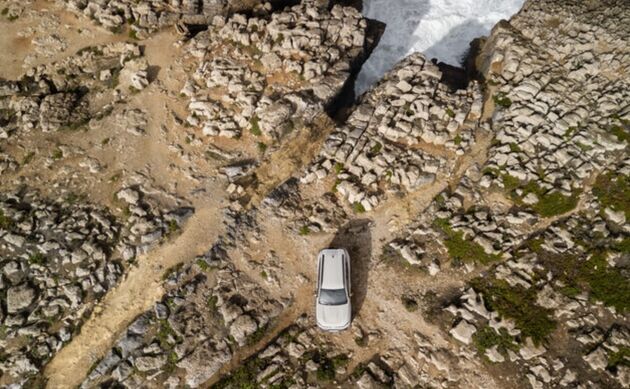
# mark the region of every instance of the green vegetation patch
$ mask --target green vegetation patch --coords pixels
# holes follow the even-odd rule
[[[522,199],[529,194],[533,193],[538,197],[539,201],[530,208],[542,217],[550,217],[560,215],[568,212],[572,210],[577,206],[579,198],[579,192],[574,193],[570,196],[566,196],[559,192],[544,189],[537,183],[533,181],[522,183],[519,179],[508,174],[502,174],[502,179],[505,190],[518,205],[523,205]],[[517,188],[522,190],[521,195],[517,194]]]
[[[172,339],[176,344],[182,340],[175,332],[172,328],[167,320],[159,320],[159,327],[156,336],[161,348],[165,350],[170,350],[175,346],[171,342]]]
[[[198,258],[196,262],[197,266],[203,271],[207,271],[211,268],[210,267],[206,261],[202,258]]]
[[[616,120],[618,123],[613,124],[608,127],[608,131],[613,135],[621,142],[630,142],[630,121],[622,119],[617,115],[612,115],[612,119]]]
[[[508,98],[506,94],[502,92],[499,92],[493,96],[493,100],[496,105],[504,108],[508,108],[512,105],[512,101]]]
[[[257,116],[253,116],[250,121],[250,131],[253,135],[257,136],[261,136],[262,132],[259,123],[259,119]]]
[[[543,308],[536,304],[536,297],[537,291],[533,288],[526,289],[519,286],[510,286],[506,281],[494,279],[476,278],[471,281],[471,286],[478,292],[483,294],[488,308],[498,312],[502,317],[512,319],[521,331],[522,340],[530,336],[535,344],[540,344],[556,329],[556,323],[552,318],[552,311],[548,309]]]
[[[380,142],[376,142],[370,149],[369,152],[370,156],[374,156],[381,152],[383,146]]]
[[[514,338],[509,334],[505,328],[501,328],[498,333],[493,329],[486,325],[478,330],[473,336],[473,341],[477,350],[480,355],[485,355],[486,350],[496,346],[499,351],[503,354],[507,353],[507,350],[518,351],[519,347]]]
[[[607,262],[603,254],[595,255],[589,260],[584,262],[580,268],[580,275],[583,281],[587,283],[591,292],[590,297],[603,303],[607,306],[613,306],[617,311],[625,313],[630,311],[630,280],[619,269],[608,266]]]
[[[45,256],[40,253],[35,253],[31,255],[30,255],[28,260],[30,264],[43,265],[47,262],[47,260]]]
[[[15,224],[15,223],[11,218],[7,217],[1,209],[0,210],[0,228],[7,230],[10,230]]]
[[[256,381],[256,377],[262,367],[262,361],[254,356],[239,366],[228,375],[219,380],[213,387],[217,389],[255,389],[259,387],[258,383]]]
[[[258,327],[256,331],[248,336],[246,342],[248,345],[252,345],[257,343],[261,341],[263,339],[269,328],[269,324],[264,324],[266,325],[260,326]]]
[[[623,347],[619,347],[619,351],[615,352],[608,353],[608,362],[607,369],[611,370],[616,371],[619,366],[623,366],[630,367],[630,347],[626,347],[622,346]]]
[[[626,219],[630,220],[630,181],[628,175],[618,174],[612,171],[604,174],[599,174],[593,187],[593,193],[602,205],[602,209],[610,208],[616,211],[622,211],[626,214]]]
[[[317,361],[319,363],[319,367],[316,373],[318,381],[333,381],[336,375],[336,371],[338,367],[346,366],[348,364],[349,360],[348,356],[344,354],[340,354],[331,358],[324,356],[320,355]]]
[[[365,213],[366,211],[365,207],[359,202],[354,202],[352,205],[353,211],[358,214]]]
[[[53,158],[51,159],[57,160],[61,159],[63,157],[63,153],[61,149],[58,148],[54,150],[51,156]]]
[[[306,224],[299,229],[299,235],[302,236],[306,236],[310,234],[310,230],[308,226]]]
[[[447,237],[444,242],[450,256],[455,263],[468,262],[478,262],[482,264],[489,264],[489,263],[500,260],[500,255],[491,254],[487,254],[480,245],[470,240],[466,240],[462,232],[453,230],[450,225],[447,219],[434,219],[433,226],[445,233]]]
[[[137,35],[137,31],[133,29],[130,28],[128,33],[128,37],[133,40],[139,40],[139,37]]]

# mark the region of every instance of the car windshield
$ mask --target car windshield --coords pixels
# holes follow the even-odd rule
[[[346,293],[344,289],[320,289],[319,303],[323,305],[342,305],[347,303]]]

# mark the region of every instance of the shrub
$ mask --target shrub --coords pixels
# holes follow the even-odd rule
[[[473,336],[473,341],[479,354],[484,355],[487,349],[497,346],[499,351],[503,353],[507,352],[507,350],[517,351],[519,347],[512,336],[510,336],[505,328],[501,328],[498,334],[495,330],[488,326],[484,326],[477,331]]]
[[[418,304],[416,300],[410,297],[406,296],[401,296],[401,301],[403,305],[408,312],[414,312],[418,310]]]
[[[471,286],[478,292],[484,295],[486,303],[490,309],[498,312],[502,317],[512,319],[520,330],[523,338],[531,337],[535,344],[539,344],[545,340],[556,328],[556,323],[551,317],[551,311],[536,304],[537,294],[535,288],[526,289],[519,286],[511,286],[504,280],[479,278],[471,280]]]
[[[310,230],[308,226],[306,225],[305,225],[300,228],[299,233],[300,236],[305,236],[310,234]]]
[[[500,92],[493,96],[493,100],[495,104],[499,106],[504,108],[508,108],[512,105],[512,101],[507,97],[505,93],[501,92]]]
[[[493,254],[487,254],[480,245],[472,241],[465,239],[463,233],[460,231],[454,231],[450,226],[448,220],[438,218],[433,221],[433,226],[447,235],[444,243],[452,260],[456,263],[463,262],[474,262],[476,261],[483,264],[487,264],[500,259],[500,256]]]
[[[30,264],[43,265],[46,263],[47,259],[40,253],[35,253],[30,255],[28,260]]]
[[[263,153],[267,150],[268,146],[264,143],[262,142],[258,142],[257,144],[258,150],[262,153]]]
[[[578,201],[578,197],[575,193],[570,196],[566,196],[558,192],[549,192],[539,197],[539,201],[531,207],[541,216],[544,217],[550,217],[566,213],[572,210],[577,206]]]
[[[626,175],[620,174],[613,172],[598,175],[593,188],[593,193],[602,205],[602,209],[610,208],[616,211],[625,211],[626,219],[630,220],[630,178]]]

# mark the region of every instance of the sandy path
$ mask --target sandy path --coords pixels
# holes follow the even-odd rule
[[[100,359],[110,348],[116,337],[140,314],[151,308],[153,304],[161,298],[164,292],[162,285],[163,274],[171,267],[188,260],[206,251],[217,238],[221,231],[221,216],[218,201],[222,196],[218,192],[208,196],[208,200],[203,204],[196,204],[197,211],[186,224],[181,235],[146,255],[138,258],[137,265],[132,268],[118,286],[110,291],[96,307],[94,313],[82,327],[80,332],[71,342],[61,349],[46,367],[44,373],[48,379],[47,388],[73,388],[80,384],[94,362]]]

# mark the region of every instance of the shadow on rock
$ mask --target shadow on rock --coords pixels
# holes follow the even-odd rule
[[[366,295],[367,290],[369,266],[371,261],[372,251],[371,220],[367,219],[355,219],[340,228],[329,245],[329,248],[345,248],[349,253],[351,260],[351,286],[352,296],[351,298],[353,319],[359,313]]]

